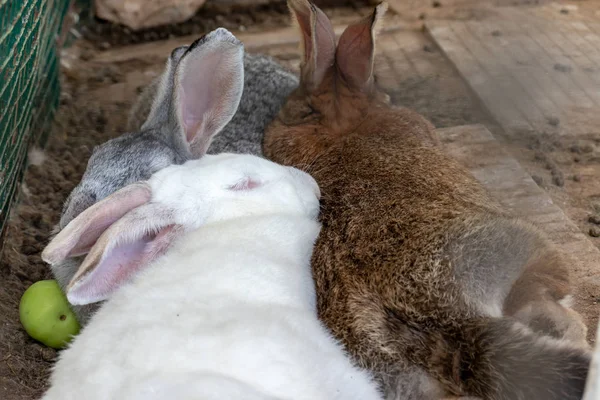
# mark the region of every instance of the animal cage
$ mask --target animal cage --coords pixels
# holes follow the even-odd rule
[[[26,161],[27,150],[32,143],[45,143],[54,113],[58,105],[60,92],[59,81],[58,49],[64,37],[63,25],[71,0],[0,0],[0,233],[4,231],[4,227],[17,192],[17,188],[22,178]]]

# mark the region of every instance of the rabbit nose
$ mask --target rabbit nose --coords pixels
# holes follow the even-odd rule
[[[313,178],[315,194],[318,200],[320,200],[321,196],[321,192],[319,187],[315,180]]]
[[[307,184],[311,186],[316,197],[320,200],[321,196],[321,193],[320,188],[315,179],[309,174],[301,170],[291,167],[290,166],[290,170],[292,174],[301,179]]]
[[[309,183],[313,189],[313,191],[318,200],[320,200],[321,196],[321,193],[320,188],[318,184],[314,178],[310,175],[308,174],[303,172],[305,179],[307,179]]]

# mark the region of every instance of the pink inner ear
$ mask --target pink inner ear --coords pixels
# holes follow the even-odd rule
[[[232,42],[233,38],[217,31],[206,36],[215,36],[185,55],[180,61],[176,78],[176,102],[177,110],[185,140],[188,144],[192,153],[196,158],[202,156],[207,151],[213,137],[226,125],[236,112],[243,88],[243,48],[240,42]]]
[[[296,19],[302,35],[305,59],[310,59],[312,54],[313,47],[312,43],[311,34],[312,29],[311,24],[311,15],[308,8],[303,9],[293,8]]]
[[[340,40],[338,47],[338,65],[344,74],[350,79],[358,83],[362,83],[369,79],[371,72],[372,59],[374,46],[371,34],[371,27],[367,25],[348,26]]]
[[[249,177],[247,177],[233,185],[228,188],[231,190],[236,191],[240,191],[251,190],[261,186],[261,182],[260,182]]]
[[[103,208],[89,221],[74,247],[68,252],[68,257],[75,257],[88,253],[97,240],[107,228],[123,216],[128,211],[147,202],[147,198],[137,197],[126,199],[121,203],[115,203]]]
[[[82,268],[91,269],[85,276],[76,276],[69,286],[67,293],[68,300],[75,305],[84,305],[104,300],[120,287],[128,282],[142,269],[150,264],[166,251],[179,231],[173,224],[162,229],[156,234],[145,235],[132,241],[119,243],[109,250],[102,254],[100,260],[96,265],[86,266],[82,264]],[[91,252],[89,258],[98,259]],[[85,259],[84,264],[89,260]]]
[[[341,36],[338,43],[336,54],[336,60],[338,71],[347,82],[357,88],[362,89],[370,84],[373,73],[373,67],[375,47],[375,37],[383,16],[387,9],[387,3],[380,3],[371,15],[347,27]]]
[[[43,252],[42,257],[45,261],[53,264],[61,261],[66,258],[86,254],[107,228],[131,210],[151,200],[151,189],[143,183],[129,185],[87,209],[65,227],[51,242]]]
[[[335,34],[331,22],[324,12],[315,6],[315,8],[315,36],[315,40],[317,47],[316,73],[324,74],[325,72],[334,62],[336,46],[335,41]]]
[[[369,81],[372,73],[374,46],[371,23],[370,19],[347,27],[340,38],[337,49],[336,58],[338,69],[346,80],[350,83],[360,87]]]
[[[209,83],[203,83],[198,74],[189,74],[192,76],[185,77],[180,90],[180,97],[182,104],[182,116],[186,138],[189,144],[193,141],[200,128],[204,116],[204,112],[209,109],[208,105],[210,92],[208,88]],[[188,87],[187,92],[186,87]]]
[[[302,35],[304,52],[304,65],[302,68],[302,77],[307,85],[316,85],[320,84],[328,69],[334,64],[335,54],[335,34],[331,22],[324,12],[309,2],[304,0],[296,0],[288,3],[295,16]]]

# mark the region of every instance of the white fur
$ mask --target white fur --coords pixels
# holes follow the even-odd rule
[[[28,155],[28,161],[30,165],[40,166],[46,161],[47,157],[45,153],[42,149],[35,147],[33,147],[29,150]]]
[[[574,299],[572,295],[570,294],[566,296],[557,302],[565,308],[570,309],[573,307],[574,303]]]
[[[352,399],[368,400],[381,398],[368,374],[352,365],[342,348],[317,319],[315,291],[310,268],[312,248],[320,229],[317,221],[319,192],[314,180],[307,174],[248,155],[218,155],[166,168],[153,176],[148,183],[152,189],[152,201],[173,211],[172,219],[185,226],[185,233],[176,240],[165,254],[114,293],[67,350],[62,353],[51,377],[51,387],[43,400],[246,399],[250,400],[299,399],[313,400]],[[234,191],[224,189],[245,175],[263,182],[256,190]]]

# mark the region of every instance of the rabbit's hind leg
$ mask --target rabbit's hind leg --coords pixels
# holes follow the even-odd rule
[[[513,315],[518,321],[526,325],[535,332],[542,335],[552,337],[556,339],[565,340],[584,348],[591,348],[586,340],[587,332],[587,328],[582,318],[576,311],[564,306],[560,302],[546,301],[539,301],[537,302],[532,302],[526,305]]]
[[[535,249],[543,242],[537,233],[527,226],[516,221],[495,216],[486,216],[456,224],[449,236],[448,244],[445,250],[446,257],[450,262],[456,283],[465,302],[471,312],[480,316],[495,317],[502,317],[505,301],[515,283],[523,273]]]
[[[583,347],[589,347],[586,340],[587,328],[581,316],[571,308],[572,299],[572,287],[569,276],[569,266],[565,260],[558,252],[547,247],[541,247],[527,265],[522,275],[514,284],[504,304],[504,314],[515,318],[537,333],[557,339],[563,339]]]

